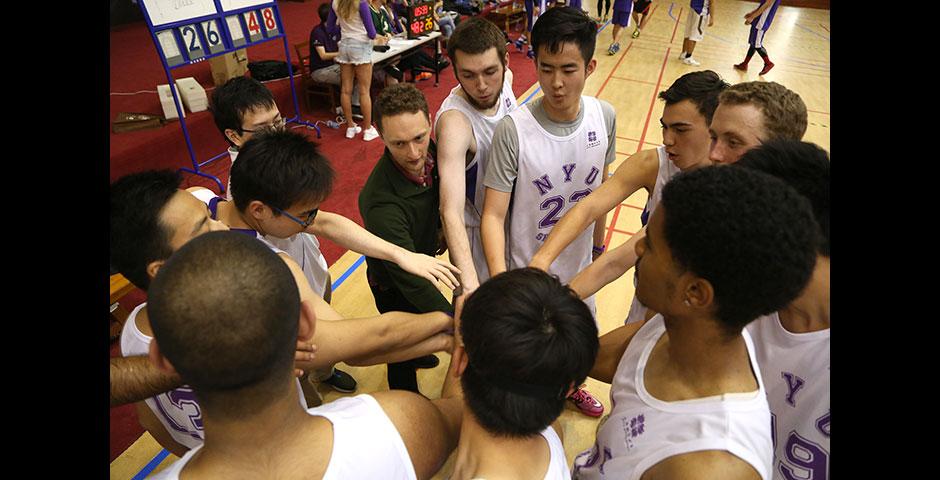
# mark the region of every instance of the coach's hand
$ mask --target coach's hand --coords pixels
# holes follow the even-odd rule
[[[402,249],[399,253],[400,258],[395,262],[404,270],[415,275],[425,278],[433,283],[439,281],[452,290],[457,288],[460,284],[455,275],[462,273],[459,269],[447,261],[442,260],[423,254],[412,252]]]

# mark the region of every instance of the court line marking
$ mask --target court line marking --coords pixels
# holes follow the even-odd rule
[[[822,38],[831,43],[830,38],[823,35],[813,30],[798,23],[794,23],[796,26],[804,30]]]
[[[148,475],[168,456],[170,452],[164,449],[156,455],[151,461],[132,478],[132,480],[142,480]]]
[[[655,83],[643,80],[639,80],[630,78],[615,76],[611,76],[610,78],[626,81],[651,85],[655,85]]]

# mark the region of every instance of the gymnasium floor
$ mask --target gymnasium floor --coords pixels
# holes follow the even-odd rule
[[[757,80],[777,81],[800,94],[809,109],[809,126],[804,139],[830,151],[830,11],[780,6],[765,40],[765,46],[776,66],[766,77],[758,78],[761,62],[756,54],[747,73],[736,71],[731,66],[741,61],[746,52],[749,27],[743,23],[743,15],[757,7],[755,2],[721,1],[717,6],[714,24],[696,46],[694,57],[703,64],[699,67],[685,66],[677,58],[682,46],[688,2],[653,1],[649,22],[638,39],[632,39],[633,25],[626,29],[620,40],[621,50],[616,56],[607,55],[612,26],[606,23],[599,32],[595,54],[597,69],[587,81],[584,94],[598,97],[611,103],[617,111],[617,167],[633,153],[660,145],[662,140],[658,122],[664,105],[655,96],[686,72],[708,69],[714,70],[730,83]],[[360,255],[348,252],[329,268],[334,282],[332,306],[347,318],[377,315],[366,280],[364,262]],[[111,479],[136,479],[161,470],[177,459],[165,451],[146,432],[111,464]],[[632,274],[631,270],[596,295],[598,321],[601,335],[622,324],[633,296]],[[648,195],[640,190],[608,215],[607,248],[619,246],[640,228],[639,216]],[[598,420],[582,415],[571,407],[563,413],[564,443],[570,465],[576,455],[592,445]],[[359,381],[358,394],[388,389],[384,366],[362,367],[341,366]],[[448,353],[439,353],[442,363],[437,369],[417,371],[420,389],[432,399],[438,396],[449,359]],[[587,388],[609,409],[609,385],[588,379]],[[541,93],[537,83],[519,97],[520,104],[537,98]],[[327,387],[320,390],[326,402],[342,395]],[[446,478],[452,470],[452,458],[434,479]],[[584,0],[583,5],[594,13],[596,1]]]

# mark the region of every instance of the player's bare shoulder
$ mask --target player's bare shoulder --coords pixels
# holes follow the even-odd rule
[[[468,159],[472,159],[476,152],[477,147],[472,125],[465,113],[457,109],[451,109],[441,114],[435,127],[439,156],[442,150],[447,153],[453,152],[459,150],[466,152]]]

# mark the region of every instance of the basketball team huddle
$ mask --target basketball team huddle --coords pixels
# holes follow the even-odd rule
[[[250,77],[234,78],[213,93],[211,113],[231,147],[230,187],[224,198],[205,188],[182,189],[178,172],[148,171],[125,176],[110,186],[111,264],[149,297],[129,316],[120,340],[124,358],[112,363],[112,402],[137,402],[141,423],[163,447],[180,457],[155,478],[432,478],[452,458],[450,478],[615,479],[733,478],[748,479],[829,478],[829,154],[803,138],[808,110],[799,95],[776,82],[753,81],[730,85],[710,70],[685,73],[661,93],[663,146],[635,153],[616,168],[616,112],[610,103],[582,93],[595,67],[596,23],[578,8],[557,7],[540,14],[528,35],[543,96],[521,106],[514,97],[505,35],[481,17],[461,21],[446,44],[458,83],[432,117],[425,96],[410,82],[387,86],[375,100],[372,119],[386,147],[358,197],[364,226],[318,207],[329,197],[335,175],[329,161],[305,135],[287,130],[271,92]],[[316,236],[367,256],[368,283],[380,316],[346,319],[329,305],[331,279]],[[600,336],[594,294],[632,269],[635,295],[622,325]],[[642,188],[649,194],[640,231],[615,249],[605,245],[607,214]],[[359,366],[388,364],[389,389],[322,402],[316,384],[355,393],[356,379],[335,367],[338,362]],[[593,445],[568,464],[560,415],[568,404],[598,421]],[[441,391],[421,392],[415,369],[436,367],[438,351],[451,354]],[[584,387],[587,376],[610,385],[610,411]],[[450,300],[438,287],[454,290]],[[435,258],[447,250],[450,262]]]

